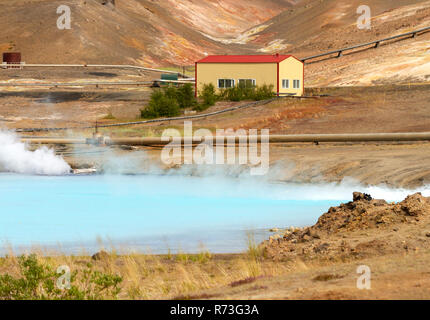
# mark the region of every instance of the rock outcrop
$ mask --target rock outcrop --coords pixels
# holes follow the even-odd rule
[[[393,203],[388,203],[384,200],[376,200],[365,194],[354,192],[354,201],[335,207],[330,208],[328,212],[323,214],[315,225],[310,228],[329,233],[333,233],[346,230],[350,231],[367,229],[395,223],[402,223],[410,221],[413,217],[414,221],[421,216],[426,214],[430,214],[430,202],[428,198],[424,197],[419,193],[411,195],[401,202],[397,204]]]
[[[108,260],[110,256],[106,251],[102,250],[98,252],[93,255],[92,256],[91,258],[96,261],[101,261]]]
[[[417,250],[421,248],[430,248],[430,241],[426,235],[429,230],[424,230],[430,219],[430,198],[425,197],[418,193],[406,197],[401,203],[388,203],[384,200],[374,199],[369,195],[354,191],[352,201],[330,209],[320,217],[315,225],[304,228],[293,228],[287,229],[282,237],[272,237],[262,244],[266,252],[266,256],[277,259],[300,257],[301,258],[325,258],[332,259],[391,253],[407,250]],[[396,234],[394,240],[392,234]]]

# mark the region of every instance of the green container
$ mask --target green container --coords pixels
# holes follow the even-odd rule
[[[178,74],[161,74],[161,80],[176,81],[178,80]]]

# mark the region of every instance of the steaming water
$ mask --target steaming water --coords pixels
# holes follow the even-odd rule
[[[53,150],[43,147],[31,152],[26,145],[20,142],[18,137],[12,133],[0,130],[0,171],[13,172],[17,173],[30,174],[61,175],[69,172],[71,168],[62,158],[56,155]]]
[[[154,253],[164,253],[169,247],[172,251],[181,250],[191,252],[200,250],[202,245],[212,252],[237,252],[246,249],[247,232],[252,229],[257,242],[268,236],[267,230],[272,227],[303,226],[315,223],[318,217],[330,207],[351,199],[351,193],[357,189],[368,192],[376,197],[399,201],[409,194],[411,190],[392,190],[381,187],[364,188],[352,183],[317,185],[304,185],[272,183],[251,178],[236,179],[223,176],[195,177],[180,175],[103,175],[81,176],[32,176],[2,173],[0,177],[0,240],[16,249],[37,245],[44,247],[61,245],[63,251],[79,253],[83,248],[90,252],[98,249],[96,238],[101,237],[108,248],[111,244],[121,251],[148,251]],[[429,195],[430,189],[423,188],[424,194]]]
[[[148,251],[154,253],[183,250],[189,252],[201,251],[203,247],[213,252],[239,252],[246,248],[248,233],[252,233],[257,242],[269,237],[268,229],[274,227],[301,226],[314,224],[319,216],[331,206],[350,200],[352,192],[358,190],[369,193],[376,198],[398,201],[415,190],[393,190],[382,187],[363,187],[351,181],[338,184],[307,185],[274,183],[264,179],[240,175],[240,178],[231,178],[227,171],[215,170],[208,177],[208,168],[197,170],[198,176],[190,176],[186,169],[167,174],[125,175],[120,174],[81,176],[64,175],[70,171],[69,165],[47,147],[31,151],[12,134],[0,131],[0,173],[0,209],[0,241],[4,242],[0,249],[0,254],[6,254],[10,245],[17,252],[24,251],[34,245],[46,248],[53,247],[71,253],[93,252],[101,247],[96,239],[102,239],[107,246],[113,246],[120,251]],[[118,157],[108,158],[122,169],[134,162]],[[430,195],[430,187],[419,190],[425,195]],[[110,170],[118,173],[122,171]]]

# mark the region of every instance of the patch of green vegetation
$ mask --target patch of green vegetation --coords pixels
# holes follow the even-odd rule
[[[235,101],[250,100],[259,101],[269,99],[273,97],[273,85],[253,86],[238,86],[231,88],[222,90],[217,94],[214,84],[204,84],[199,96],[199,101],[195,98],[194,89],[191,84],[186,84],[179,87],[173,85],[169,85],[161,89],[154,89],[147,107],[141,110],[141,117],[148,119],[163,117],[173,117],[179,115],[181,109],[193,108],[193,110],[200,112],[205,110],[214,105],[218,100],[229,101]]]
[[[195,255],[194,258],[195,259],[194,261],[201,263],[205,263],[212,259],[212,254],[208,251],[202,251]]]
[[[203,87],[201,94],[199,97],[202,101],[202,102],[194,107],[194,110],[199,111],[203,111],[210,107],[214,105],[218,99],[218,97],[215,91],[215,88],[213,84],[205,84]]]
[[[70,287],[67,289],[61,289],[55,284],[61,275],[55,272],[51,266],[40,263],[35,255],[18,257],[20,276],[16,277],[9,274],[0,275],[0,300],[7,300],[89,300],[116,299],[121,290],[119,285],[122,281],[122,277],[116,275],[103,273],[99,271],[93,270],[89,265],[87,269],[80,271],[74,271],[70,276]]]
[[[167,86],[162,89],[155,89],[152,94],[148,105],[146,108],[141,110],[141,117],[149,119],[161,117],[172,117],[180,115],[180,109],[190,108],[198,104],[194,94],[193,86],[190,84],[186,84],[179,87],[172,85]]]
[[[203,251],[202,251],[197,254],[190,254],[179,251],[176,255],[176,260],[180,262],[186,263],[190,262],[201,263],[205,263],[212,259],[212,255],[209,251],[205,250]]]
[[[250,100],[259,101],[272,98],[273,96],[273,85],[265,85],[261,86],[236,86],[232,88],[224,89],[220,92],[219,96],[219,100],[239,101],[246,100]]]
[[[164,90],[156,89],[152,94],[148,105],[146,108],[141,110],[141,118],[151,119],[161,117],[172,117],[180,115],[180,110],[179,105],[176,99],[171,97],[168,90]]]
[[[250,100],[259,101],[272,98],[273,96],[273,85],[253,86],[236,86],[228,89],[224,89],[217,93],[213,84],[205,84],[203,88],[199,97],[202,102],[194,107],[194,110],[200,111],[204,111],[209,107],[214,105],[218,101],[234,101],[236,102],[246,100]]]

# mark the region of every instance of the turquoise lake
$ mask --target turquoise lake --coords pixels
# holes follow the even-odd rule
[[[197,252],[204,248],[215,253],[240,252],[246,250],[248,234],[252,234],[258,242],[270,236],[268,229],[274,227],[303,226],[313,224],[328,208],[350,200],[356,186],[337,184],[313,185],[274,183],[255,178],[201,177],[178,175],[99,175],[77,176],[35,176],[0,173],[0,228],[1,254],[5,254],[10,246],[17,253],[33,247],[55,248],[67,253],[92,252],[100,247],[100,241],[107,248],[113,247],[118,250],[157,253],[182,250],[188,252]],[[378,193],[388,199],[401,201],[408,191],[396,191],[374,188],[369,192]]]

